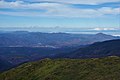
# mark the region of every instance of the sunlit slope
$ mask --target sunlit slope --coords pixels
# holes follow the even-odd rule
[[[108,58],[103,58],[97,59],[99,58],[91,59],[55,59],[57,60],[46,59],[39,61],[34,62],[26,63],[18,67],[5,72],[1,74],[0,75],[0,80],[120,80],[120,57],[106,57]]]

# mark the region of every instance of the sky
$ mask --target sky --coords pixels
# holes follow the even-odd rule
[[[50,27],[54,27],[58,26],[64,28],[93,28],[94,30],[105,29],[116,29],[120,28],[120,0],[0,0],[0,28],[8,28],[16,27],[20,28],[31,27],[46,27],[44,28]]]

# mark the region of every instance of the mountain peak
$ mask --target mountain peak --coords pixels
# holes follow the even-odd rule
[[[107,35],[103,33],[102,33],[98,33],[95,35]]]

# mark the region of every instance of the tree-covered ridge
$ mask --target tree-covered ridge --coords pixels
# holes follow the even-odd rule
[[[46,59],[34,62],[32,62],[26,63],[16,68],[14,68],[10,70],[0,74],[0,79],[3,80],[120,80],[120,57],[109,57],[105,58],[101,58],[85,59],[53,59],[55,60],[50,59]]]

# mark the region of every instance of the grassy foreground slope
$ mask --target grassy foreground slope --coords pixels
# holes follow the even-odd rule
[[[120,57],[106,57],[108,58],[103,58],[97,59],[99,58],[91,59],[57,59],[53,60],[49,59],[45,59],[40,61],[26,63],[16,68],[14,68],[10,70],[0,74],[0,80],[120,80]]]

